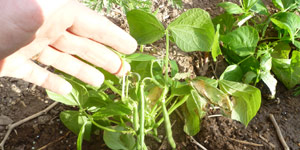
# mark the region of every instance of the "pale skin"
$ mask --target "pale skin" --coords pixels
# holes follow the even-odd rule
[[[130,65],[126,62],[122,62],[118,55],[106,47],[110,47],[122,53],[127,54],[133,53],[136,49],[137,45],[136,41],[124,31],[112,23],[106,18],[80,4],[74,0],[0,0],[0,72],[0,76],[6,76],[19,78],[43,87],[59,94],[66,94],[70,92],[72,88],[70,84],[59,76],[44,69],[33,62],[35,60],[46,65],[52,66],[81,80],[87,83],[98,87],[103,83],[104,79],[103,74],[93,67],[85,63],[74,57],[75,55],[87,61],[96,66],[100,67],[117,76],[124,76],[130,69]]]

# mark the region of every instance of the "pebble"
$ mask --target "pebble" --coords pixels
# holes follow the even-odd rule
[[[0,118],[0,125],[8,125],[14,122],[13,121],[13,120],[7,116],[3,115],[1,115]]]
[[[38,119],[38,124],[46,124],[51,118],[51,116],[49,115],[42,115],[44,116],[39,116]]]

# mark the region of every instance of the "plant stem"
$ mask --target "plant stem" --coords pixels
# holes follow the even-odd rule
[[[167,82],[168,78],[168,71],[169,57],[169,34],[168,30],[165,30],[166,34],[166,52],[164,62],[165,67],[164,68],[165,78],[165,82]]]
[[[239,65],[248,59],[252,56],[254,55],[250,55],[248,56],[244,59],[237,63],[237,65]]]
[[[144,50],[144,45],[140,45],[140,52],[143,52]]]
[[[114,86],[109,82],[106,80],[104,80],[104,84],[107,86],[114,92],[121,96],[122,96],[122,92]]]
[[[141,82],[140,87],[141,96],[140,99],[139,116],[140,127],[139,128],[139,138],[138,149],[139,149],[143,150],[144,140],[144,127],[145,119],[144,115],[145,111],[144,109],[145,105],[144,87],[144,83],[145,79]]]

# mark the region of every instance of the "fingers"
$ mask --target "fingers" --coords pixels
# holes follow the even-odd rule
[[[88,38],[103,44],[109,46],[118,51],[127,54],[133,53],[136,49],[137,48],[137,44],[135,40],[128,34],[120,28],[108,20],[108,19],[85,7],[80,5],[77,9],[76,7],[77,16],[76,16],[73,24],[68,30],[73,33],[80,36]]]
[[[66,81],[58,76],[50,72],[43,68],[42,68],[30,60],[22,61],[22,64],[19,64],[17,68],[11,65],[12,63],[8,60],[6,63],[4,59],[4,61],[2,61],[2,69],[0,73],[1,76],[8,76],[22,79],[29,82],[33,83],[39,86],[41,86],[47,89],[56,93],[64,95],[69,93],[70,91],[71,93],[72,88],[71,84]],[[14,67],[14,70],[9,68]]]
[[[104,80],[104,78],[103,74],[93,67],[68,54],[60,52],[50,47],[47,47],[47,48],[43,50],[38,59],[38,61],[44,64],[53,66],[57,69],[62,71],[75,77],[83,81],[84,82],[97,87],[100,87]]]
[[[120,70],[123,66],[121,60],[118,55],[103,45],[89,39],[77,36],[72,34],[68,32],[65,32],[57,41],[52,44],[51,45],[57,49],[71,54],[76,55],[85,60],[95,65],[104,69],[113,74],[123,75],[125,74],[120,74]]]

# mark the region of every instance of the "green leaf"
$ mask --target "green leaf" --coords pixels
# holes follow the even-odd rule
[[[222,39],[223,42],[226,47],[240,56],[245,56],[254,54],[259,38],[258,32],[257,32],[255,28],[248,26],[244,26],[239,28],[225,35]]]
[[[218,87],[218,80],[205,77],[201,76],[199,76],[194,79],[195,81],[202,80],[206,83],[216,88]]]
[[[217,5],[225,9],[226,12],[230,14],[240,14],[244,12],[242,8],[238,5],[234,3],[230,2],[224,2],[220,3]]]
[[[186,82],[182,82],[176,81],[175,84],[174,83],[172,87],[171,85],[171,95],[178,96],[183,96],[189,94],[191,90],[191,88]]]
[[[126,105],[120,102],[109,102],[107,105],[101,108],[95,113],[94,112],[93,117],[96,121],[97,120],[109,117],[115,116],[119,116],[130,115],[131,113],[131,109]]]
[[[84,123],[81,128],[77,138],[77,150],[81,150],[82,149],[82,145],[83,137],[85,131],[85,127],[87,123],[88,122],[84,122]]]
[[[255,2],[255,5],[251,8],[251,12],[252,11],[259,14],[265,15],[269,15],[268,9],[266,7],[262,0],[258,0],[256,4]]]
[[[218,56],[222,54],[219,43],[219,32],[220,26],[218,23],[217,28],[217,30],[215,34],[213,43],[212,47],[212,51],[211,54],[212,52],[212,57],[215,62],[217,57]]]
[[[257,2],[259,0],[243,0],[243,5],[245,10],[247,11],[251,9]]]
[[[81,129],[81,128],[84,124],[86,122],[84,135],[83,136],[84,139],[89,141],[90,139],[92,124],[88,119],[87,117],[83,115],[79,112],[77,111],[67,110],[60,113],[60,118],[64,125],[70,130],[74,133],[78,135]]]
[[[172,22],[169,24],[168,29],[173,37],[175,42],[180,49],[186,52],[197,51],[210,51],[212,46],[215,30],[214,32],[214,27],[211,20],[209,13],[199,8],[195,8],[187,11],[182,14]]]
[[[255,116],[259,109],[261,104],[261,95],[260,90],[253,86],[236,82],[229,81],[225,80],[219,80],[220,89],[224,92],[231,95],[232,96],[233,104],[233,108],[231,116],[232,119],[237,120],[241,122],[245,125],[247,126],[251,119]]]
[[[150,44],[160,39],[164,36],[165,31],[164,27],[161,23],[156,17],[149,13],[145,12],[144,11],[135,9],[128,12],[127,13],[127,20],[129,25],[130,33],[137,41],[140,45]]]
[[[300,47],[300,41],[296,41],[295,39],[294,44],[298,49],[299,51]]]
[[[151,61],[141,62],[143,61],[132,61],[134,62],[130,62],[131,67],[131,71],[137,73],[141,76],[141,80],[142,79],[146,77],[151,77],[150,71]]]
[[[171,73],[171,77],[174,77],[179,71],[178,65],[177,64],[175,60],[171,60],[170,63]]]
[[[276,7],[283,11],[284,10],[284,6],[281,0],[272,0],[272,1],[275,6]]]
[[[184,128],[184,132],[189,135],[192,136],[196,135],[200,130],[201,123],[201,119],[205,116],[206,113],[205,108],[207,104],[206,100],[202,97],[194,90],[192,90],[193,96],[189,96],[189,97],[186,102],[184,106],[183,104],[182,110],[183,108],[183,113],[185,120]]]
[[[271,99],[275,98],[276,90],[277,80],[271,75],[270,71],[272,67],[272,58],[270,53],[267,53],[260,57],[261,61],[260,63],[261,69],[261,78],[263,81],[268,87],[271,93],[271,97],[270,97]]]
[[[290,8],[295,2],[295,0],[272,0],[273,4],[282,11],[284,11],[286,9]]]
[[[67,79],[66,79],[72,86],[73,87],[71,92],[69,94],[65,95],[60,95],[53,92],[47,90],[47,94],[52,100],[60,102],[67,105],[75,105],[73,106],[83,105],[85,104],[88,98],[88,93],[87,89],[83,86],[79,84],[74,81]]]
[[[257,74],[252,71],[250,71],[246,73],[245,74],[243,79],[243,83],[249,84],[253,83],[253,80],[257,78]]]
[[[217,25],[220,24],[220,31],[219,31],[221,35],[223,35],[227,33],[232,31],[233,26],[235,22],[235,17],[234,19],[233,15],[226,13],[224,13],[216,17],[212,20],[217,30]]]
[[[132,134],[123,134],[119,132],[113,132],[107,131],[105,130],[103,134],[103,139],[105,143],[110,149],[115,150],[134,150],[135,140]],[[124,127],[118,126],[112,128],[119,131],[125,130]]]
[[[227,67],[220,77],[220,80],[224,79],[225,80],[240,82],[242,79],[244,74],[243,73],[242,69],[238,65],[234,64],[235,65],[231,65]]]
[[[300,52],[298,51],[293,51],[291,59],[279,59],[273,58],[272,63],[272,70],[273,72],[280,81],[289,89],[293,88],[295,86],[300,83]]]
[[[130,61],[128,62],[135,61],[148,61],[155,60],[156,58],[156,57],[149,55],[141,53],[133,53],[135,54],[128,55],[126,56],[126,60]]]
[[[283,42],[278,43],[274,48],[274,50],[271,54],[271,55],[273,58],[284,59],[289,59],[289,55],[291,50],[291,48],[289,44],[290,43]]]
[[[291,41],[294,43],[294,37],[296,34],[298,28],[299,30],[300,26],[300,17],[297,15],[293,13],[289,12],[280,12],[282,13],[278,13],[271,18],[271,20],[274,24],[280,28],[285,30],[289,33]]]

